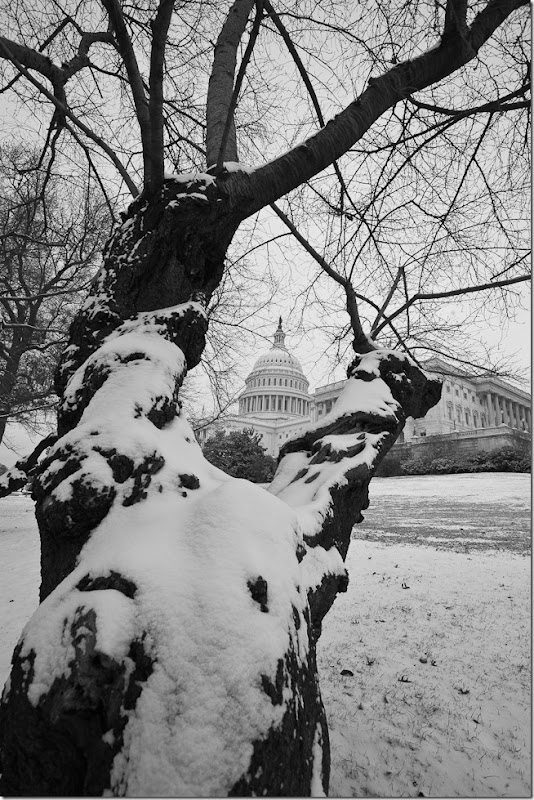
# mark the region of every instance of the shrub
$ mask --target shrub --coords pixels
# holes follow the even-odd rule
[[[455,458],[440,457],[432,460],[416,459],[409,459],[401,464],[401,473],[408,475],[469,473],[484,472],[531,472],[531,459],[530,454],[521,453],[512,447],[503,447],[495,451],[471,454],[460,454]]]
[[[269,482],[274,474],[276,463],[274,459],[264,453],[265,448],[260,445],[261,435],[256,433],[251,428],[241,431],[234,431],[227,434],[223,431],[217,431],[214,436],[207,440],[203,448],[204,456],[211,463],[235,478],[245,478],[255,483]]]
[[[429,462],[422,459],[410,459],[401,463],[401,470],[403,474],[414,475],[419,475],[428,474],[429,470]]]
[[[503,447],[488,454],[488,458],[487,462],[492,471],[517,472],[530,472],[531,468],[531,461],[530,454],[519,453],[514,447]]]

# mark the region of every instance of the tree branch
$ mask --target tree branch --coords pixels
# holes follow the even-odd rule
[[[531,274],[528,274],[504,280],[453,290],[441,292],[427,293],[417,293],[388,317],[385,317],[382,323],[373,327],[372,331],[372,335],[376,336],[388,324],[416,302],[420,300],[425,300],[440,299],[463,295],[491,289],[515,284],[521,282],[527,281],[531,279]]]
[[[126,27],[121,5],[119,0],[102,0],[103,5],[108,14],[109,20],[116,37],[119,51],[127,72],[141,137],[143,156],[145,186],[151,183],[152,162],[150,156],[150,127],[149,110],[144,86],[130,36]]]
[[[346,308],[354,335],[353,347],[356,352],[363,353],[376,349],[375,345],[364,332],[359,314],[356,294],[350,280],[343,277],[335,270],[328,263],[302,235],[283,211],[273,203],[271,207],[292,233],[299,242],[314,259],[324,271],[344,289],[346,298]]]
[[[387,109],[414,93],[447,77],[475,58],[479,49],[506,17],[521,7],[527,5],[526,0],[489,0],[488,4],[476,17],[468,31],[468,42],[465,47],[458,37],[445,37],[439,44],[413,59],[400,63],[379,77],[370,79],[366,90],[323,128],[300,145],[249,174],[235,173],[226,177],[225,188],[233,204],[247,217],[291,191],[327,167],[349,150]]]
[[[232,129],[234,138],[236,137],[234,115],[239,95],[248,64],[250,60],[259,31],[263,14],[262,7],[262,0],[257,0],[257,6],[256,13],[248,43],[241,61],[229,105],[217,160],[217,169],[221,169],[224,161],[227,147],[228,138]],[[238,161],[237,145],[237,141],[235,140],[235,160]]]
[[[344,564],[354,524],[363,521],[362,511],[369,506],[368,485],[377,467],[396,440],[408,416],[421,417],[440,399],[441,382],[429,378],[405,356],[388,351],[377,350],[357,357],[347,370],[348,380],[332,411],[309,427],[301,437],[289,441],[282,447],[278,469],[268,490],[294,508],[300,519],[304,540],[302,559],[303,584],[307,587],[315,639],[320,635],[322,621],[338,593],[347,590],[347,576]],[[370,407],[368,396],[375,398]]]
[[[264,0],[265,7],[277,28],[284,41],[289,52],[293,59],[312,102],[320,126],[324,128],[325,122],[318,99],[308,74],[286,28],[285,27],[278,14],[274,9],[269,0]],[[333,161],[333,166],[342,191],[349,201],[358,216],[360,214],[349,193],[337,161]]]
[[[16,462],[15,465],[0,477],[0,498],[4,497],[24,487],[32,473],[37,465],[38,459],[45,449],[53,445],[58,439],[57,435],[49,435],[38,444],[29,456]]]
[[[77,117],[73,113],[68,107],[65,102],[60,102],[55,95],[43,86],[13,54],[5,42],[8,41],[0,39],[0,55],[2,54],[54,105],[54,107],[71,120],[83,133],[103,150],[115,167],[125,183],[133,197],[138,196],[139,192],[135,184],[111,147],[99,136],[92,131]]]
[[[215,47],[213,64],[208,86],[206,109],[206,158],[208,167],[216,165],[218,161],[222,138],[231,102],[233,92],[237,50],[251,11],[254,5],[254,0],[235,0],[229,11],[221,30]],[[223,160],[238,161],[235,131],[235,126],[232,126]]]
[[[147,155],[151,165],[148,175],[145,179],[145,185],[152,191],[163,183],[164,175],[164,158],[163,91],[163,73],[166,41],[169,27],[174,7],[174,0],[161,0],[155,19],[151,22],[152,34],[152,45],[150,59],[149,90],[149,116],[150,146]]]
[[[506,111],[530,107],[530,101],[524,101],[510,104],[510,100],[522,96],[531,89],[530,81],[520,88],[502,97],[478,106],[467,109],[454,109],[434,105],[415,100],[412,96],[407,100],[417,108],[448,116],[470,116],[477,113]]]

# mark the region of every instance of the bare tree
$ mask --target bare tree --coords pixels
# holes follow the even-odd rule
[[[0,442],[9,418],[30,423],[36,412],[51,408],[55,404],[54,373],[61,352],[68,340],[68,327],[87,290],[100,262],[102,246],[111,227],[107,210],[97,200],[90,186],[78,187],[73,181],[65,182],[38,165],[38,157],[12,145],[0,148],[2,194],[0,200],[0,320]]]
[[[104,0],[100,6],[53,7],[30,32],[13,16],[0,45],[10,86],[48,100],[53,108],[49,141],[71,137],[93,163],[99,149],[135,197],[104,249],[104,265],[73,325],[57,376],[59,398],[58,439],[36,471],[33,493],[41,538],[42,602],[15,651],[10,682],[2,700],[2,789],[6,794],[114,795],[306,795],[328,790],[329,754],[327,725],[317,680],[315,646],[325,614],[348,580],[344,565],[352,527],[368,504],[368,481],[410,416],[423,416],[441,392],[407,356],[377,347],[361,313],[356,271],[325,259],[323,268],[343,289],[356,356],[348,368],[349,381],[334,410],[300,438],[286,443],[269,493],[220,473],[205,461],[180,408],[180,383],[202,357],[207,325],[206,310],[225,273],[227,248],[243,222],[291,192],[298,192],[331,165],[344,193],[343,159],[387,120],[392,143],[402,130],[402,116],[415,98],[422,113],[432,87],[470,85],[472,65],[481,64],[488,47],[495,50],[493,72],[508,79],[508,94],[523,98],[526,87],[514,69],[526,12],[522,0],[448,1],[445,7],[388,3],[357,9],[353,27],[343,29],[291,6],[275,11],[269,2],[237,0],[223,12],[210,4],[161,2],[140,7]],[[370,68],[358,96],[313,133],[288,150],[292,124],[279,105],[302,72],[291,50],[286,89],[281,85],[268,146],[264,120],[271,99],[268,80],[280,63],[248,80],[255,58],[274,41],[317,54],[304,31],[312,23],[316,32],[341,33],[333,56],[351,40]],[[166,151],[195,160],[203,146],[187,127],[192,121],[205,132],[206,172],[166,175]],[[213,24],[219,24],[209,83],[182,84],[187,58],[200,65]],[[108,79],[121,88],[108,125],[96,125],[103,87]],[[239,140],[249,154],[255,137],[265,156],[273,146],[279,153],[250,170],[238,164]],[[396,321],[387,296],[403,279],[402,270],[377,306],[375,331],[386,318],[392,331]],[[289,37],[281,16],[301,24]],[[374,236],[367,209],[362,223],[365,236]],[[414,308],[414,290],[408,285],[404,305]],[[205,116],[197,102],[201,89],[206,90]],[[431,103],[430,114],[448,114]],[[443,229],[448,214],[439,210]],[[344,204],[340,218],[350,221]]]

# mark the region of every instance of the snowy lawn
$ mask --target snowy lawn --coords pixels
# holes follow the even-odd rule
[[[530,726],[530,606],[529,513],[530,476],[497,473],[437,477],[433,476],[375,479],[371,485],[371,505],[362,524],[356,527],[347,563],[351,580],[347,594],[339,597],[325,621],[318,654],[322,691],[329,719],[332,750],[331,796],[411,796],[518,797],[531,795]],[[39,546],[31,499],[20,495],[0,500],[0,683],[7,679],[11,654],[22,628],[38,603]]]
[[[375,479],[370,486],[371,503],[364,522],[355,528],[347,562],[351,582],[347,594],[338,598],[325,622],[318,655],[323,696],[329,721],[332,752],[331,796],[412,796],[511,797],[531,796],[530,623],[530,475],[478,474]]]

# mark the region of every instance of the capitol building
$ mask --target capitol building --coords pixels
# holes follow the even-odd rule
[[[490,450],[507,445],[530,449],[531,413],[531,399],[529,394],[499,378],[491,376],[475,377],[434,357],[424,364],[425,371],[443,381],[442,399],[421,419],[408,418],[398,444],[416,444],[432,441],[435,447],[477,450]],[[201,446],[220,429],[228,433],[235,430],[252,429],[261,435],[261,442],[267,454],[277,458],[281,446],[291,437],[302,432],[308,425],[330,412],[345,384],[345,380],[319,387],[310,395],[308,381],[297,358],[288,351],[280,318],[271,349],[259,357],[245,381],[245,387],[238,399],[238,412],[207,423],[200,423],[194,427]]]

